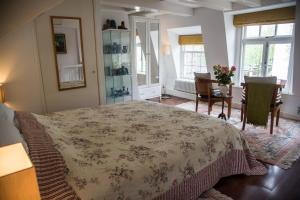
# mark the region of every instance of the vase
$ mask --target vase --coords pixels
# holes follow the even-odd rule
[[[227,95],[229,90],[227,85],[219,85],[219,89],[221,94],[224,96],[226,96]]]

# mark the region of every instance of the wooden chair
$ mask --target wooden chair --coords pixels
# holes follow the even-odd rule
[[[276,84],[277,82],[277,77],[275,76],[264,77],[250,76],[252,77],[248,76],[244,76],[245,83],[263,83]],[[243,121],[243,115],[244,113],[243,104],[245,104],[245,84],[243,83],[240,85],[243,87],[242,92],[241,109],[241,115],[240,120]]]
[[[270,134],[273,134],[274,119],[276,114],[276,125],[277,127],[279,123],[280,113],[280,105],[282,104],[281,97],[281,93],[283,86],[279,84],[276,84],[276,86],[272,94],[272,98],[270,108],[271,115]],[[247,119],[247,99],[249,94],[248,93],[248,83],[243,83],[241,84],[242,86],[244,91],[244,95],[242,100],[241,115],[241,121],[243,121],[242,131],[243,130],[245,130],[245,126]]]
[[[218,83],[218,81],[204,78],[199,77],[195,77],[196,100],[196,108],[195,110],[197,113],[198,109],[198,101],[208,102],[208,115],[210,115],[210,113],[212,110],[213,103],[214,104],[218,102],[222,102],[222,97],[219,96],[219,97],[215,95],[216,92],[217,91],[212,88],[212,84],[214,83]],[[232,84],[230,84],[229,88],[229,92],[227,98],[226,96],[224,101],[227,103],[228,107],[228,117],[229,119],[231,115],[232,97]]]

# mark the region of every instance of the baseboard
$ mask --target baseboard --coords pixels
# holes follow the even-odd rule
[[[170,89],[166,89],[166,93],[170,95],[172,95],[178,97],[184,98],[192,100],[195,100],[195,94],[188,93],[181,91]],[[289,114],[290,113],[281,112],[281,117],[288,119],[299,121],[300,121],[300,116]],[[233,102],[232,105],[233,108],[241,110],[241,104],[237,102]],[[217,103],[215,104],[221,105],[221,103]],[[225,106],[226,108],[226,105]]]
[[[281,112],[281,114],[280,115],[284,118],[293,120],[298,121],[300,121],[300,117],[298,116],[287,113]]]
[[[193,100],[195,100],[195,94],[189,93],[188,93],[181,91],[171,89],[167,89],[166,87],[166,93],[170,95],[183,98]]]
[[[183,98],[193,100],[195,100],[195,94],[183,92],[183,91],[174,90],[170,89],[166,89],[166,93],[170,95]],[[236,109],[240,109],[240,105],[241,106],[239,103],[235,102],[233,102],[232,105],[232,107]],[[221,105],[220,101],[219,103],[215,103]],[[225,106],[226,108],[226,105]]]
[[[297,116],[287,113],[281,111],[280,116],[281,117],[287,119],[298,121],[300,121],[300,117],[298,116]],[[232,106],[233,108],[238,109],[240,110],[241,108],[241,104],[239,103],[233,103]]]

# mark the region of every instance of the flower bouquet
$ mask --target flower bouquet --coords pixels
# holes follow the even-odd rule
[[[227,85],[231,83],[231,77],[235,76],[234,75],[235,70],[236,72],[236,68],[237,67],[233,66],[230,68],[227,66],[215,65],[214,67],[213,65],[214,74],[216,78],[219,83],[220,91],[222,94],[223,95],[227,95],[228,91],[228,89]]]

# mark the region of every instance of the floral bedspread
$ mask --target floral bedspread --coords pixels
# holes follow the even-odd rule
[[[52,138],[57,148],[63,156],[69,169],[67,180],[79,197],[85,200],[118,200],[153,199],[165,193],[196,174],[218,160],[231,152],[236,151],[242,152],[245,159],[243,171],[232,169],[235,173],[251,174],[252,168],[260,168],[260,172],[264,170],[263,166],[259,163],[247,158],[248,147],[242,138],[238,130],[231,125],[223,121],[192,112],[155,103],[140,101],[135,101],[128,103],[87,108],[58,112],[46,116],[34,115],[39,122],[45,126],[47,132]],[[230,159],[228,163],[236,161]],[[197,191],[200,195],[202,191]]]

